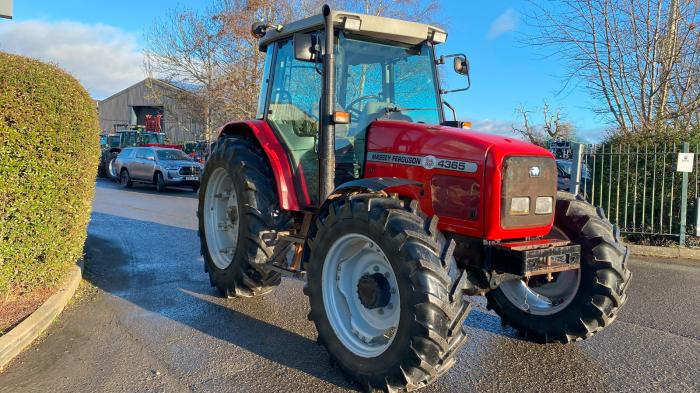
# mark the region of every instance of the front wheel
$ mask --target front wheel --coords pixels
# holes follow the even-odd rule
[[[165,191],[166,187],[166,186],[163,175],[159,172],[156,173],[155,183],[157,192],[161,192]]]
[[[416,203],[409,204],[399,199],[371,194],[359,194],[329,201],[321,211],[309,234],[306,265],[308,281],[305,292],[309,297],[311,308],[309,316],[318,330],[318,341],[329,350],[332,361],[351,379],[367,390],[378,389],[386,391],[413,390],[431,383],[454,365],[454,356],[465,341],[464,321],[469,313],[469,304],[464,298],[460,282],[463,271],[458,268],[452,253],[453,248],[436,228],[437,218],[427,219],[418,211]]]
[[[568,342],[588,338],[612,323],[627,300],[626,290],[632,274],[627,268],[626,263],[628,255],[627,248],[620,243],[618,230],[603,216],[602,211],[568,193],[558,192],[554,230],[560,231],[573,242],[581,245],[581,268],[554,274],[550,282],[543,276],[536,276],[527,281],[520,279],[505,281],[496,289],[487,294],[488,308],[493,309],[501,318],[504,325],[512,326],[527,338],[540,342]]]

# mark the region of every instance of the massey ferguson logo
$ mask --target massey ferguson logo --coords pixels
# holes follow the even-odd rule
[[[436,157],[429,155],[422,158],[421,163],[421,164],[425,169],[429,170],[433,169],[437,165],[437,161]]]
[[[415,166],[420,166],[427,170],[439,169],[469,173],[473,173],[477,171],[478,167],[475,162],[463,161],[436,157],[431,155],[425,156],[418,156],[414,155],[372,152],[368,152],[367,160],[371,162],[376,162],[390,164],[395,164]]]
[[[529,176],[532,177],[539,177],[540,175],[540,169],[538,166],[534,166],[529,168]]]

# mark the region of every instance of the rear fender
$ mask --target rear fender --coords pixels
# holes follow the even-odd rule
[[[292,211],[301,211],[302,207],[310,205],[309,201],[303,201],[303,206],[298,199],[295,185],[293,172],[285,150],[269,125],[263,120],[248,120],[231,122],[222,127],[219,136],[228,135],[251,136],[255,138],[267,157],[268,162],[274,174],[280,207],[285,210]]]

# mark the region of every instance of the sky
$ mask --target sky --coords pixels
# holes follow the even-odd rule
[[[459,119],[473,122],[473,130],[509,135],[513,126],[521,121],[516,112],[518,106],[537,111],[546,99],[552,107],[558,107],[576,127],[579,138],[591,142],[599,141],[608,123],[592,111],[593,103],[582,86],[572,86],[562,92],[566,64],[560,59],[525,44],[524,38],[530,31],[522,16],[527,10],[527,2],[520,0],[505,0],[479,1],[450,0],[441,2],[441,14],[436,20],[445,21],[448,34],[447,43],[437,48],[438,54],[464,53],[470,59],[472,88],[468,91],[446,95],[445,99],[457,109]],[[32,57],[56,64],[74,75],[96,99],[105,98],[143,79],[143,32],[155,18],[165,10],[180,5],[202,9],[210,2],[206,0],[177,1],[157,0],[142,1],[126,0],[108,2],[69,0],[14,0],[12,20],[0,19],[0,50]],[[466,81],[448,69],[445,73],[449,87],[460,87]]]

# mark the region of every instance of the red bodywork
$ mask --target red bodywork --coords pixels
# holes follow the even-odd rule
[[[543,236],[549,234],[553,221],[544,226],[510,229],[502,228],[500,224],[501,200],[501,170],[504,159],[510,156],[540,156],[554,159],[549,150],[515,139],[449,127],[384,120],[372,122],[367,134],[367,153],[371,152],[425,156],[471,162],[477,165],[474,172],[458,172],[439,168],[427,169],[421,166],[365,161],[364,166],[364,178],[391,177],[415,180],[422,183],[422,187],[410,186],[396,187],[388,190],[418,200],[422,210],[430,216],[440,213],[439,228],[443,231],[490,240],[499,240]],[[301,168],[293,171],[285,149],[268,123],[262,119],[230,123],[222,128],[222,133],[238,133],[242,126],[252,131],[268,157],[276,180],[281,209],[297,211],[311,206]],[[450,201],[438,195],[441,189],[459,184],[465,192],[455,198],[453,193],[443,193]],[[477,213],[470,219],[467,213],[472,207]],[[295,177],[301,189],[302,193],[296,194]],[[301,195],[301,202],[296,195]]]
[[[471,195],[467,195],[462,201],[478,204],[476,208],[477,216],[473,219],[466,218],[469,206],[459,206],[462,210],[461,218],[440,216],[439,226],[440,230],[491,240],[544,236],[551,230],[552,222],[545,226],[513,229],[505,229],[500,226],[501,204],[501,170],[504,159],[509,156],[540,156],[554,158],[548,150],[536,146],[516,139],[455,128],[403,122],[382,120],[372,123],[368,132],[367,143],[367,152],[396,153],[419,156],[431,155],[437,157],[472,162],[478,166],[474,173],[457,172],[438,168],[429,170],[419,166],[373,162],[366,162],[364,177],[395,177],[416,180],[423,184],[423,196],[417,187],[404,187],[399,190],[392,190],[418,200],[423,211],[429,215],[434,215],[436,211],[433,200],[433,191],[439,191],[440,184],[435,184],[433,179],[439,175],[445,175],[457,182],[471,186]],[[436,205],[446,203],[446,201],[438,199]]]

